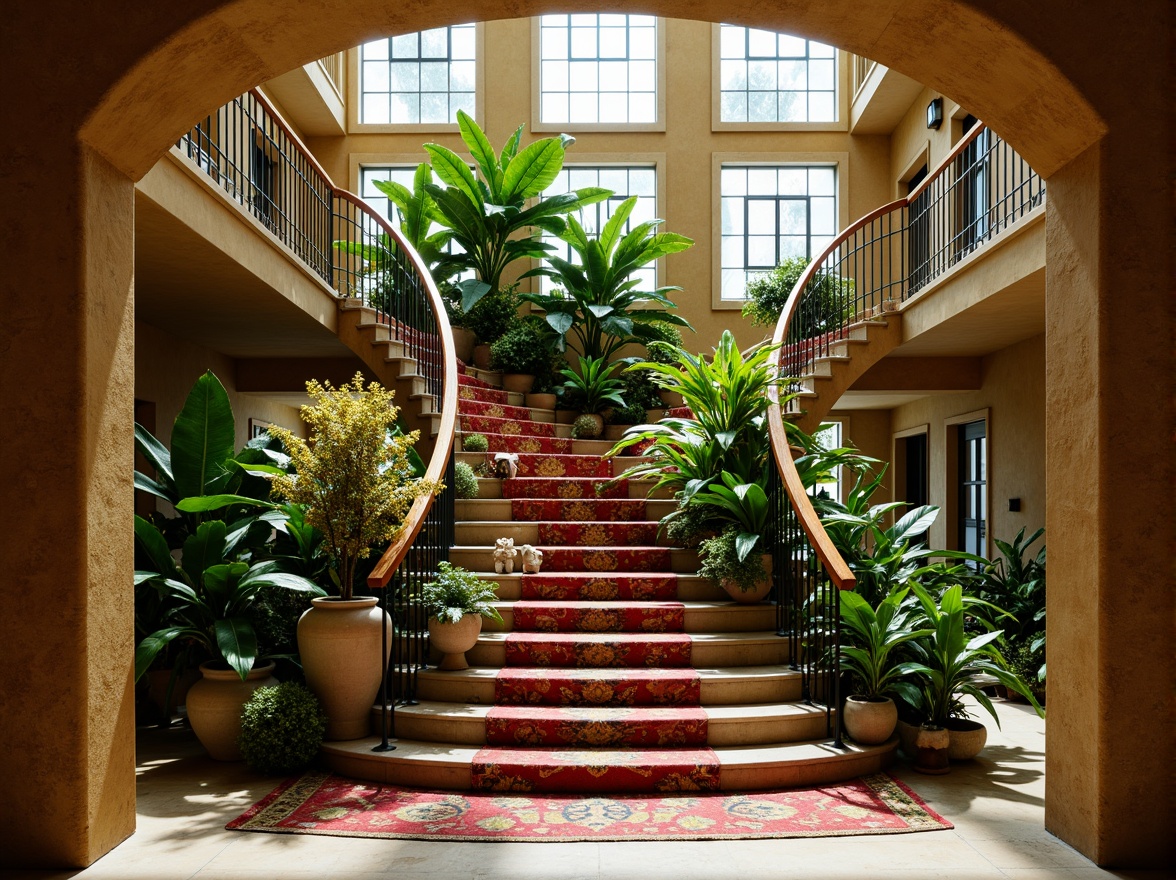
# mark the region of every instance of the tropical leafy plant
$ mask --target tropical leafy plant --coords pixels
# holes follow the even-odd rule
[[[922,682],[919,704],[927,720],[940,726],[959,713],[960,696],[972,696],[1000,724],[999,718],[989,698],[973,677],[980,675],[991,676],[1008,689],[1022,695],[1043,716],[1042,708],[1023,679],[1010,669],[996,642],[1003,635],[999,628],[973,635],[965,629],[965,607],[988,606],[992,611],[1001,612],[977,598],[966,603],[961,586],[955,585],[948,588],[938,597],[913,580],[910,586],[918,602],[930,634],[909,642],[917,657],[911,672],[920,677]]]
[[[285,443],[298,474],[277,476],[273,484],[274,493],[306,507],[306,522],[323,531],[327,551],[334,562],[341,598],[352,598],[357,562],[370,555],[371,545],[391,540],[400,529],[406,514],[417,496],[440,493],[442,485],[417,478],[417,471],[409,453],[419,434],[415,431],[403,436],[396,430],[397,408],[392,405],[393,392],[372,381],[365,389],[362,373],[357,373],[351,382],[336,388],[310,380],[306,391],[316,402],[316,406],[303,406],[301,412],[311,431],[309,443],[286,429],[271,429]]]
[[[994,541],[1002,557],[989,562],[982,571],[978,592],[981,597],[1008,611],[1011,616],[1000,620],[1011,656],[1021,669],[1032,672],[1033,684],[1044,682],[1046,674],[1045,646],[1046,642],[1046,546],[1042,543],[1035,555],[1031,555],[1030,547],[1044,536],[1044,528],[1039,529],[1025,540],[1023,527],[1011,542]]]
[[[535,293],[523,294],[522,298],[543,308],[546,319],[561,341],[571,332],[577,352],[586,358],[610,360],[621,347],[630,342],[646,343],[662,336],[649,325],[657,323],[691,327],[686,320],[671,312],[677,305],[665,295],[679,287],[662,287],[652,291],[639,291],[640,280],[632,277],[635,272],[658,258],[688,249],[694,241],[680,234],[655,232],[662,220],[645,221],[624,234],[624,227],[637,202],[635,195],[620,204],[597,236],[589,236],[573,216],[560,236],[576,253],[580,262],[572,263],[556,257],[547,257],[551,268],[537,268],[525,275],[546,275],[556,280],[562,289],[552,294]]]
[[[899,588],[888,595],[874,608],[857,593],[849,590],[839,591],[843,643],[840,650],[842,668],[854,674],[859,682],[861,695],[868,697],[881,697],[896,693],[913,706],[920,702],[920,690],[908,679],[920,666],[912,661],[891,661],[891,656],[908,642],[931,635],[931,629],[919,629],[919,615],[904,601],[908,592],[907,588]]]
[[[725,580],[737,587],[742,592],[753,590],[769,574],[763,565],[762,554],[758,553],[740,556],[738,548],[738,534],[735,528],[729,528],[716,536],[703,539],[699,545],[700,566],[698,574],[717,583]]]
[[[474,573],[444,561],[439,563],[436,578],[422,586],[422,600],[430,615],[441,622],[458,623],[465,614],[477,614],[489,619],[501,621],[499,613],[492,603],[497,600],[498,583],[481,579]]]
[[[663,363],[675,363],[677,359],[677,354],[684,344],[682,334],[678,327],[672,324],[659,320],[647,323],[645,341],[647,348],[647,360]],[[662,345],[650,345],[654,342],[663,343]]]
[[[518,314],[519,302],[516,290],[517,286],[512,284],[495,290],[480,298],[463,316],[462,326],[474,333],[480,343],[492,344],[518,325],[520,319]]]
[[[393,180],[373,181],[373,185],[390,200],[397,210],[400,231],[431,269],[435,280],[439,283],[449,276],[441,275],[434,268],[445,253],[448,236],[444,229],[433,229],[442,223],[443,219],[426,188],[434,183],[432,170],[428,163],[421,162],[414,173],[412,190]]]
[[[135,654],[136,681],[143,675],[161,650],[177,639],[199,645],[210,657],[224,661],[245,680],[258,655],[257,635],[249,618],[256,597],[262,588],[280,588],[325,596],[324,590],[305,578],[282,570],[281,562],[274,560],[253,563],[236,560],[229,545],[227,524],[219,520],[203,521],[184,542],[181,562],[176,563],[161,533],[150,522],[135,516],[135,537],[138,547],[150,562],[150,569],[135,570],[135,585],[154,588],[167,602],[166,625],[142,639]]]
[[[613,366],[602,358],[587,358],[582,356],[578,358],[579,372],[566,368],[559,372],[566,378],[564,385],[567,392],[575,397],[581,412],[588,414],[599,413],[609,405],[623,407],[625,402],[621,395],[624,386],[620,380],[612,376]]]
[[[611,196],[611,190],[593,187],[546,198],[528,207],[526,202],[540,195],[553,183],[561,170],[566,148],[575,140],[565,135],[540,139],[521,149],[522,125],[514,132],[498,155],[481,129],[469,115],[459,109],[457,116],[460,133],[477,167],[477,175],[458,154],[440,144],[425,144],[433,171],[445,186],[425,182],[423,187],[436,209],[436,221],[446,227],[446,240],[459,244],[460,252],[441,254],[434,265],[442,277],[451,277],[471,269],[477,277],[456,283],[462,291],[462,310],[467,313],[487,292],[500,289],[504,270],[517,260],[544,258],[552,248],[536,236],[520,234],[536,228],[561,236],[565,229],[564,215]]]
[[[733,474],[723,470],[718,481],[712,482],[692,496],[691,503],[710,508],[714,519],[729,526],[728,530],[735,535],[735,548],[737,560],[742,563],[758,545],[764,548],[771,547],[773,527],[768,496],[763,486],[757,482],[742,482]]]

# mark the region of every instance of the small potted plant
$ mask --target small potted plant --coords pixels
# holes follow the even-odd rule
[[[851,590],[840,591],[840,612],[843,640],[840,651],[842,669],[855,675],[860,690],[847,697],[843,717],[846,732],[857,742],[869,745],[886,742],[893,735],[898,719],[897,708],[890,694],[899,694],[909,701],[918,700],[918,688],[905,678],[920,668],[913,662],[895,662],[890,655],[903,644],[930,635],[932,630],[917,628],[911,614],[902,604],[909,590],[903,588],[890,593],[875,609],[861,596]]]
[[[484,453],[488,451],[489,447],[489,441],[485,434],[477,433],[463,435],[462,444],[463,451],[477,453]]]
[[[476,644],[482,628],[482,619],[486,618],[501,622],[501,616],[492,603],[497,599],[498,583],[483,580],[471,571],[441,561],[435,579],[425,584],[422,593],[422,600],[429,614],[428,627],[431,645],[444,655],[439,668],[445,670],[459,670],[468,668],[464,654]]]
[[[581,414],[590,416],[598,426],[595,436],[599,436],[603,429],[604,419],[601,412],[609,406],[623,407],[625,403],[622,394],[624,386],[622,380],[611,377],[612,367],[602,358],[591,358],[579,357],[579,372],[567,368],[561,371],[566,380],[564,384],[565,394],[577,399]]]
[[[736,602],[747,604],[761,601],[771,589],[771,555],[751,553],[740,558],[738,546],[738,530],[733,527],[729,527],[717,536],[704,539],[698,544],[701,563],[698,574],[715,582]]]
[[[505,390],[525,394],[531,391],[537,375],[549,368],[550,356],[540,327],[532,320],[521,320],[491,345],[491,369],[503,373],[502,386]]]
[[[706,556],[708,564],[712,555],[724,557],[733,553],[734,559],[711,563],[715,565],[722,564],[739,571],[755,569],[754,565],[749,566],[748,560],[759,559],[759,568],[764,571],[763,580],[750,587],[745,573],[735,580],[720,583],[736,602],[757,602],[765,597],[770,588],[771,556],[764,551],[771,546],[772,523],[767,493],[759,482],[742,482],[736,475],[724,470],[718,479],[690,496],[689,503],[703,506],[724,529],[721,543],[716,539],[701,544],[700,549]]]
[[[474,363],[478,369],[489,370],[491,365],[491,346],[517,325],[519,321],[518,311],[519,301],[516,292],[516,285],[485,294],[465,315],[464,324],[466,328],[474,333],[478,341],[473,353]]]
[[[465,462],[455,462],[454,467],[454,490],[457,498],[465,500],[477,498],[479,491],[479,484],[473,468]]]

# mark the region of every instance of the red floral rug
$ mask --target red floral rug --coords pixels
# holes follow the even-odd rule
[[[541,521],[537,523],[538,542],[543,545],[582,546],[651,546],[657,543],[659,524],[655,521],[619,521],[607,520],[591,522]]]
[[[546,842],[595,841],[743,839],[895,834],[953,828],[908,788],[884,773],[820,788],[758,793],[586,797],[575,795],[501,795],[490,793],[424,791],[355,781],[322,773],[310,773],[282,785],[225,827],[232,830],[361,837],[459,841]]]
[[[614,475],[611,462],[598,456],[573,454],[555,456],[530,453],[519,454],[517,465],[517,472],[519,477],[595,477],[609,479]],[[541,519],[545,517],[524,517],[530,519]]]
[[[692,640],[688,635],[669,633],[635,634],[631,633],[589,634],[510,632],[505,639],[506,666],[578,667],[583,668],[631,667],[690,667]]]
[[[513,627],[514,631],[550,632],[684,632],[685,604],[675,602],[653,603],[617,602],[610,605],[582,602],[536,602],[524,600],[513,605]]]
[[[677,575],[672,573],[652,575],[648,574],[619,573],[608,575],[557,573],[523,574],[521,581],[522,598],[529,600],[581,600],[592,601],[625,600],[664,601],[677,599],[678,583]]]
[[[609,484],[597,478],[581,477],[522,477],[514,479],[502,480],[502,494],[504,498],[569,499],[627,499],[629,495],[628,483],[625,479]]]
[[[642,499],[593,499],[572,500],[552,499],[515,499],[511,501],[513,520],[518,521],[638,521],[646,519],[646,502]]]
[[[495,681],[495,705],[618,706],[698,706],[701,698],[701,676],[693,669],[554,669],[523,667],[498,669]]]
[[[601,573],[612,572],[665,574],[671,571],[671,553],[669,547],[586,547],[540,546],[544,554],[543,571],[555,573]]]

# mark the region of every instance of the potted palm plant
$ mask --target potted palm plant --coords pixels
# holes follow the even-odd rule
[[[370,555],[372,545],[389,542],[401,528],[405,516],[417,496],[441,491],[440,485],[419,478],[410,454],[418,432],[401,435],[396,425],[398,409],[392,405],[393,393],[374,382],[365,388],[362,373],[335,390],[329,383],[307,382],[307,392],[317,405],[302,407],[302,416],[311,428],[309,442],[284,429],[272,430],[287,446],[297,474],[276,477],[273,492],[306,507],[306,521],[323,532],[325,549],[333,562],[332,574],[339,596],[314,599],[313,606],[298,621],[298,642],[307,684],[323,704],[329,719],[328,740],[356,739],[368,734],[370,710],[380,684],[388,654],[381,656],[383,644],[389,644],[391,623],[374,596],[354,596],[357,563]]]
[[[439,564],[435,579],[425,584],[422,593],[422,600],[429,614],[428,627],[431,645],[444,655],[438,667],[444,670],[460,670],[468,668],[464,654],[476,644],[481,631],[483,617],[501,622],[501,616],[492,603],[497,599],[498,583],[483,580],[470,571],[444,561]]]
[[[900,694],[909,702],[918,701],[919,695],[916,686],[906,679],[920,668],[914,661],[893,661],[892,654],[904,644],[931,634],[931,630],[916,628],[915,616],[903,604],[909,590],[904,588],[893,591],[875,609],[860,595],[850,590],[840,591],[840,615],[844,642],[840,649],[842,668],[855,676],[859,690],[846,698],[843,718],[845,729],[854,740],[863,744],[885,743],[893,734],[898,720],[897,708],[890,694]]]

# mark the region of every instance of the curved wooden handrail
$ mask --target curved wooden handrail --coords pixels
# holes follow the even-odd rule
[[[441,482],[451,456],[456,429],[458,389],[457,363],[451,328],[443,301],[432,277],[419,254],[397,229],[371,208],[358,196],[337,186],[296,134],[259,90],[253,88],[250,93],[273,119],[331,191],[333,197],[351,203],[364,212],[397,246],[407,257],[414,270],[423,281],[428,300],[433,312],[441,345],[443,387],[441,405],[442,417],[436,441],[424,476],[426,480]],[[406,515],[404,524],[367,578],[368,588],[379,589],[386,587],[396,569],[400,566],[421,529],[436,498],[433,494],[417,497]]]
[[[830,539],[821,522],[802,483],[791,454],[785,428],[777,381],[769,386],[768,395],[772,405],[768,409],[769,440],[784,486],[803,530],[834,584],[840,589],[852,589],[856,583],[856,578]],[[867,213],[841,231],[819,255],[810,261],[791,292],[774,330],[772,343],[783,351],[790,324],[810,283],[838,248],[859,231],[884,216],[906,209],[949,169],[953,164],[987,127],[978,123],[911,193]],[[780,380],[781,366],[778,359],[774,365],[775,379]]]

